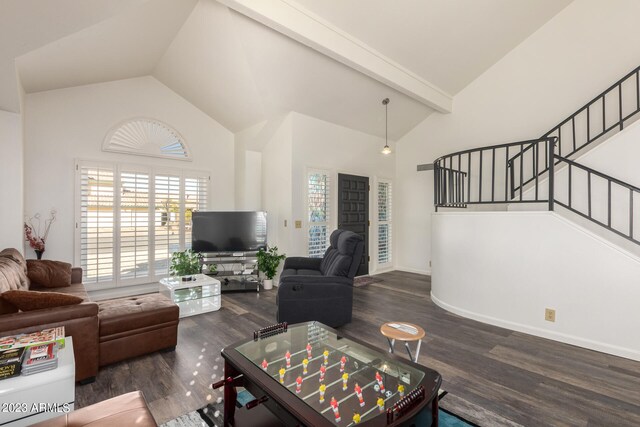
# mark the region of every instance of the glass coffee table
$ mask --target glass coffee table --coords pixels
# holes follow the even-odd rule
[[[236,386],[245,387],[256,399],[240,410],[249,410],[262,403],[278,418],[281,425],[292,426],[302,425],[318,427],[362,425],[371,426],[437,425],[438,402],[437,393],[441,384],[441,376],[433,370],[375,348],[354,338],[342,336],[335,330],[316,321],[293,325],[279,324],[254,332],[254,339],[244,340],[223,349],[222,355],[225,360],[225,379],[213,385],[214,388],[224,386],[224,425],[233,425],[236,406]]]

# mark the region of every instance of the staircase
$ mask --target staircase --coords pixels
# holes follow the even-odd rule
[[[580,163],[579,157],[634,123],[640,116],[640,66],[619,80],[538,139],[496,145],[457,152],[441,157],[434,162],[434,202],[436,211],[440,208],[467,208],[473,205],[492,205],[494,209],[523,204],[543,204],[550,212],[559,206],[635,244],[640,245],[640,224],[634,226],[634,206],[640,210],[640,188]]]

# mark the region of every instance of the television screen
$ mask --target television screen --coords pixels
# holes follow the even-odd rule
[[[267,242],[267,229],[266,212],[239,212],[193,212],[192,221],[192,249],[197,252],[243,252],[256,251],[262,248],[266,248]]]

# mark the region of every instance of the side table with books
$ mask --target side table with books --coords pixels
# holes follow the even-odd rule
[[[59,340],[42,343],[34,343],[28,346],[11,348],[11,344],[0,343],[0,375],[5,374],[0,381],[0,426],[26,426],[70,412],[74,409],[75,393],[75,366],[72,337],[65,337]],[[20,359],[16,362],[16,356]]]

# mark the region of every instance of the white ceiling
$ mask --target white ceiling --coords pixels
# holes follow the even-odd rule
[[[37,0],[0,0],[0,109],[15,112],[19,111],[19,95],[14,60],[19,56],[120,13],[124,12],[128,8],[143,3],[148,0]]]
[[[571,0],[371,0],[294,0],[300,5],[375,49],[453,96],[569,4]]]
[[[24,90],[28,93],[47,90],[148,75],[152,73],[156,65],[193,9],[197,0],[153,0],[134,5],[123,13],[55,41],[19,57],[16,62]]]
[[[283,34],[228,8],[213,0],[0,0],[0,109],[18,111],[17,66],[23,88],[28,93],[151,74],[230,130],[236,132],[292,110],[375,135],[384,136],[384,109],[380,100],[389,96],[389,137],[397,140],[431,113],[432,109],[408,96]],[[430,83],[454,95],[568,4],[571,0],[401,0],[391,3],[386,0],[295,0],[269,0],[294,6],[348,33],[369,47]]]

